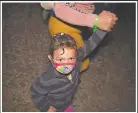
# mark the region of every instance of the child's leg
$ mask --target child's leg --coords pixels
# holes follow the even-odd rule
[[[84,42],[81,35],[81,31],[72,27],[69,26],[60,21],[54,17],[51,16],[49,20],[49,31],[52,36],[55,34],[63,32],[64,33],[68,34],[73,37],[76,42],[78,48],[84,45]],[[86,59],[82,62],[81,71],[83,71],[87,69],[89,64],[89,59],[88,58]]]

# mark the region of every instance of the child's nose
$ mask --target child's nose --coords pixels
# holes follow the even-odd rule
[[[65,60],[64,64],[65,63],[68,63],[69,61],[70,60]]]
[[[65,63],[68,63],[68,60],[65,60]]]

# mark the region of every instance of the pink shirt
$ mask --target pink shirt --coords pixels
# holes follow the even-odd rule
[[[74,7],[71,7],[65,3],[55,3],[55,6],[53,10],[54,10],[56,16],[64,21],[65,21],[72,24],[77,25],[84,26],[93,27],[93,23],[96,16],[96,14],[91,14],[93,13],[95,9],[93,4],[87,3],[72,3],[70,4]],[[76,8],[78,9],[75,9]]]

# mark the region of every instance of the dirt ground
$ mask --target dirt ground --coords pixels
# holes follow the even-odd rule
[[[81,79],[81,83],[79,87],[76,95],[74,99],[74,103],[76,106],[76,111],[79,112],[114,112],[118,111],[123,112],[134,112],[135,110],[135,59],[135,19],[134,15],[135,9],[134,5],[127,4],[123,4],[118,6],[116,12],[119,18],[118,22],[113,30],[106,39],[102,43],[98,51],[95,56],[90,63],[89,69],[86,72],[82,73]],[[41,9],[39,4],[27,4],[24,3],[20,4],[3,4],[2,33],[2,112],[37,112],[38,110],[32,102],[29,92],[30,85],[33,79],[40,75],[40,73],[46,69],[48,48],[50,42],[49,38],[47,25],[44,24],[41,15]]]

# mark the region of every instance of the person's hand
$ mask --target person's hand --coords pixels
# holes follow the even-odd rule
[[[52,106],[51,105],[48,111],[49,112],[56,112],[57,111],[56,108],[55,108]]]
[[[52,10],[54,7],[55,3],[40,3],[40,6],[46,10]]]
[[[102,30],[109,31],[107,32],[111,31],[111,30],[114,26],[115,25],[117,20],[118,20],[117,16],[115,14],[108,11],[103,11],[97,16],[99,16],[98,25],[98,27]]]

